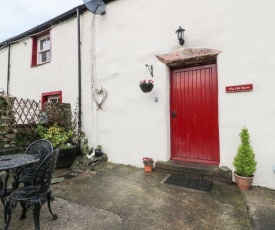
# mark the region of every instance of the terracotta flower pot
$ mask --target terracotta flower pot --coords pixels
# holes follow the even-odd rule
[[[153,167],[152,163],[151,165],[144,165],[144,171],[147,172],[152,172],[153,168]]]
[[[251,188],[254,176],[250,177],[243,177],[238,175],[234,172],[235,181],[236,181],[238,187],[242,190],[247,190]]]

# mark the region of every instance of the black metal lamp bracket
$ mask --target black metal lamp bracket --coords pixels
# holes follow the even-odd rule
[[[150,72],[150,73],[153,78],[153,65],[151,65],[145,64],[145,67],[147,67],[149,72]]]

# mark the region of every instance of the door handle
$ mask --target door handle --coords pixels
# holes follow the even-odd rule
[[[176,111],[172,111],[172,118],[176,118]]]

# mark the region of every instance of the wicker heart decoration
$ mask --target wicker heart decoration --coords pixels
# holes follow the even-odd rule
[[[103,109],[102,106],[105,101],[107,97],[107,90],[103,88],[102,89],[98,90],[100,89],[95,89],[93,93],[93,98],[95,102],[97,105],[97,110],[100,109],[104,110]]]

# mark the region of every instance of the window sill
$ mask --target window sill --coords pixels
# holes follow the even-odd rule
[[[41,64],[31,65],[31,67],[35,67],[39,66],[50,63],[52,61],[46,61],[48,62],[39,63]]]

